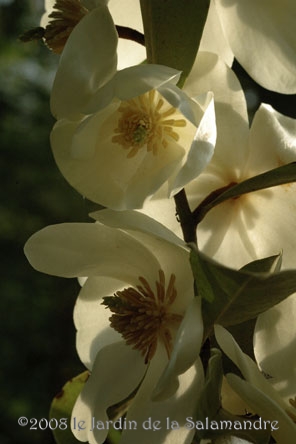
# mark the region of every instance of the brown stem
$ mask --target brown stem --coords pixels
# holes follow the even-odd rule
[[[138,31],[128,27],[117,25],[115,25],[119,38],[121,38],[131,40],[136,42],[144,46],[145,46],[145,39],[143,34]]]
[[[231,182],[231,183],[212,192],[202,201],[192,213],[192,217],[194,222],[196,226],[200,223],[207,213],[213,206],[212,204],[216,199],[218,197],[226,191],[238,183],[234,182]]]
[[[193,215],[189,206],[186,194],[184,189],[183,189],[174,196],[177,212],[181,226],[182,231],[185,242],[188,243],[192,242],[197,244],[196,229],[196,225],[193,218]]]

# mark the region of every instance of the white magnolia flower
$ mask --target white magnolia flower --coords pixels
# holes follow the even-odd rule
[[[224,352],[237,366],[240,370],[245,380],[243,380],[237,376],[232,374],[227,375],[228,382],[231,386],[249,406],[253,412],[255,412],[266,421],[269,421],[271,433],[278,444],[294,444],[296,439],[296,417],[295,378],[287,381],[282,392],[278,390],[271,375],[266,379],[259,369],[255,362],[247,355],[243,353],[229,332],[220,326],[215,326],[215,332],[216,338],[220,346]],[[284,374],[286,367],[292,362],[295,366],[294,359],[290,356],[294,354],[289,347],[285,347],[287,341],[284,338],[283,345],[285,348],[281,349],[282,356],[281,367]],[[270,361],[278,360],[278,356],[271,352],[269,356]],[[269,337],[268,344],[272,342]]]
[[[107,409],[121,402],[120,414],[127,412],[126,420],[129,425],[123,432],[120,443],[142,442],[147,444],[151,442],[162,443],[185,442],[194,433],[185,427],[186,417],[193,415],[203,380],[202,366],[198,357],[202,339],[203,331],[199,299],[193,296],[193,279],[189,263],[188,251],[157,236],[124,231],[107,227],[97,223],[83,224],[64,224],[48,227],[33,235],[24,248],[30,262],[37,270],[64,277],[87,276],[76,303],[74,317],[77,330],[77,350],[82,361],[91,371],[91,375],[80,395],[73,410],[73,416],[86,422],[85,430],[73,430],[77,439],[95,444],[104,442],[107,434]],[[179,430],[167,430],[166,417],[179,422]],[[93,429],[92,417],[102,422]],[[155,426],[143,428],[149,418]],[[147,232],[151,231],[147,218]]]
[[[45,0],[44,4],[45,12],[42,17],[40,25],[45,28],[45,42],[53,51],[59,54],[62,52],[70,34],[74,28],[84,16],[99,6],[107,4],[116,25],[128,27],[143,34],[143,27],[139,0],[125,0],[123,9],[121,0]],[[120,69],[140,62],[146,59],[146,54],[144,46],[131,40],[121,38],[118,43],[118,50],[119,58],[118,65]]]
[[[296,397],[296,349],[295,345],[296,331],[296,296],[294,295],[259,316],[256,323],[254,335],[254,354],[259,367],[265,374],[273,376],[269,381],[285,401],[289,404],[289,399]],[[296,409],[293,416],[296,422]],[[293,406],[296,408],[296,399]],[[294,387],[294,392],[290,391]]]
[[[223,30],[220,40],[226,39],[235,57],[254,80],[265,88],[287,94],[296,94],[296,59],[295,55],[296,49],[295,21],[296,15],[296,4],[294,0],[211,0],[221,23],[213,28]],[[214,23],[212,19],[206,24],[205,29],[208,36],[207,41],[210,40],[210,32]],[[216,32],[212,38],[217,40]]]
[[[116,72],[116,49],[117,35],[107,7],[100,6],[84,17],[71,33],[62,55],[52,91],[51,102],[53,114],[59,119],[51,134],[52,149],[57,163],[62,173],[74,188],[91,200],[114,209],[140,208],[147,197],[153,194],[164,183],[168,182],[170,195],[175,193],[204,169],[213,154],[216,132],[213,102],[211,94],[202,97],[200,102],[190,98],[180,89],[175,86],[181,73],[170,68],[158,65],[139,65]]]
[[[245,99],[233,72],[220,62],[214,62],[208,54],[208,68],[196,76],[196,85],[214,91],[217,128],[217,140],[213,158],[204,171],[185,188],[191,209],[194,210],[207,196],[224,188],[269,170],[296,160],[296,120],[285,116],[274,110],[271,106],[263,104],[257,112],[249,129]],[[209,211],[198,227],[197,233],[199,248],[206,254],[230,267],[238,268],[255,259],[277,254],[283,249],[283,268],[294,268],[296,242],[295,241],[296,220],[294,216],[296,208],[296,185],[292,183],[250,193],[224,202]],[[174,202],[164,199],[164,192],[162,191],[145,204],[144,212],[157,219],[181,237],[181,231],[175,217]],[[192,94],[191,85],[186,86]]]

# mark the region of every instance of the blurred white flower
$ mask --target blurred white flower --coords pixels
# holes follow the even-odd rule
[[[240,370],[245,380],[244,380],[233,374],[227,374],[227,380],[230,385],[249,406],[252,411],[256,413],[265,420],[271,422],[277,422],[273,429],[271,426],[271,433],[278,444],[294,444],[296,439],[296,409],[295,386],[295,376],[286,383],[284,387],[284,396],[277,387],[272,375],[268,375],[267,378],[262,374],[254,361],[247,355],[243,353],[229,332],[222,327],[218,325],[215,328],[215,334],[219,345],[227,356],[233,361]],[[284,336],[282,352],[281,370],[285,373],[285,368],[294,364],[295,358],[287,344]],[[270,361],[278,360],[278,356],[271,351],[269,357]],[[273,325],[269,327],[269,331],[272,331]],[[280,337],[277,341],[280,342]],[[269,344],[271,343],[269,338]]]
[[[203,328],[199,299],[193,296],[193,279],[189,263],[188,251],[169,242],[158,236],[151,236],[143,233],[133,234],[96,223],[84,224],[62,224],[45,228],[31,237],[24,248],[30,262],[37,270],[64,277],[87,276],[76,303],[74,317],[77,330],[77,350],[82,361],[91,371],[91,375],[80,395],[73,410],[73,416],[85,421],[85,430],[73,430],[77,439],[92,443],[103,443],[108,432],[107,427],[92,428],[92,417],[106,424],[108,420],[107,409],[121,402],[120,415],[127,411],[126,421],[136,421],[137,430],[127,428],[122,435],[120,444],[134,441],[164,443],[183,442],[193,432],[185,427],[186,416],[192,416],[203,381],[203,370],[198,356],[202,340]],[[149,418],[162,424],[161,430],[143,430],[142,423]],[[166,421],[167,416],[181,424],[179,430],[167,430]],[[148,217],[146,221],[148,232],[150,223]]]

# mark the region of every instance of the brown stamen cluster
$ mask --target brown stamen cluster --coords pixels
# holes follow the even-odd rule
[[[49,15],[50,21],[45,29],[44,37],[46,45],[54,52],[60,55],[65,45],[67,40],[73,29],[79,22],[89,11],[81,4],[80,0],[56,0],[53,12]]]
[[[166,148],[170,140],[179,141],[179,134],[173,129],[179,127],[186,127],[186,119],[176,119],[167,117],[177,114],[177,110],[166,102],[156,90],[151,91],[135,98],[122,102],[118,110],[121,115],[118,121],[118,125],[116,130],[111,142],[120,144],[123,148],[129,150],[128,158],[134,157],[142,147],[146,147],[147,151],[156,155],[161,147]]]
[[[130,287],[117,292],[112,296],[104,298],[103,304],[107,306],[113,314],[110,318],[110,324],[116,331],[120,333],[125,340],[127,344],[140,351],[145,359],[145,363],[149,362],[155,354],[158,342],[161,341],[164,345],[169,358],[172,350],[172,329],[176,329],[179,325],[183,317],[182,315],[170,312],[169,310],[177,295],[175,287],[175,275],[171,274],[167,289],[165,287],[165,276],[163,271],[159,269],[159,279],[156,283],[156,295],[145,278],[139,277],[140,284],[136,288]]]

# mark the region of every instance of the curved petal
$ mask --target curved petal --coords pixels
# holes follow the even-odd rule
[[[259,366],[267,374],[275,378],[275,383],[282,382],[281,395],[287,399],[294,397],[296,392],[295,388],[296,374],[296,355],[295,351],[296,339],[296,324],[295,320],[296,306],[296,295],[294,294],[258,317],[256,324],[254,336],[254,353]],[[274,379],[270,379],[272,385]]]
[[[59,65],[53,85],[51,97],[51,107],[53,115],[57,118],[80,115],[83,107],[98,88],[102,87],[111,77],[116,72],[117,58],[116,53],[118,36],[113,23],[112,18],[106,6],[101,6],[93,10],[82,19],[73,30],[61,55]],[[100,57],[94,57],[94,54],[100,54]]]
[[[207,91],[212,91],[214,95],[215,105],[215,111],[217,127],[217,141],[212,163],[222,171],[236,170],[241,167],[245,163],[248,153],[248,134],[249,128],[246,102],[242,88],[234,72],[215,54],[199,52],[197,56],[192,70],[185,84],[184,89],[189,96],[194,97]]]
[[[133,66],[117,71],[110,81],[103,86],[95,93],[94,93],[84,109],[84,114],[92,114],[105,107],[115,98],[122,100],[128,100],[144,94],[150,90],[159,88],[167,83],[176,84],[180,78],[181,72],[167,66],[151,64]]]
[[[296,142],[295,138],[296,128],[296,119],[285,116],[273,109],[270,105],[262,104],[254,117],[250,131],[250,155],[246,167],[249,176],[254,175],[285,164],[291,162],[296,161]]]
[[[153,400],[159,401],[167,398],[177,391],[180,382],[179,376],[191,367],[196,360],[200,350],[203,336],[203,322],[201,312],[201,303],[200,298],[195,297],[189,305],[187,309],[183,320],[178,330],[170,360],[166,368],[153,392]]]
[[[230,47],[224,35],[218,15],[213,1],[211,1],[206,22],[204,28],[199,48],[199,52],[209,52],[217,54],[230,68],[232,64],[234,57]]]
[[[239,62],[254,80],[265,88],[286,94],[296,93],[295,68],[296,70],[295,55],[296,44],[295,21],[296,6],[294,0],[263,0],[259,2],[255,0],[214,0],[215,4],[222,27],[233,53]]]
[[[166,224],[161,224],[154,219],[146,215],[146,211],[141,212],[137,211],[127,210],[123,212],[114,211],[114,210],[105,209],[90,213],[90,216],[100,223],[112,227],[134,232],[138,232],[138,231],[155,236],[159,238],[175,244],[184,247],[184,242],[171,231],[167,228]],[[162,201],[159,205],[158,211],[162,211]]]
[[[212,98],[199,124],[189,151],[183,162],[183,165],[174,178],[173,175],[169,180],[169,190],[171,195],[175,194],[179,191],[192,180],[196,178],[206,167],[210,161],[213,155],[216,141],[216,128],[214,104],[214,100]]]
[[[257,412],[265,421],[269,421],[271,434],[276,440],[277,444],[294,444],[296,437],[296,425],[279,405],[271,399],[263,392],[246,381],[244,381],[234,374],[227,374],[227,380],[230,385],[251,408],[252,410]]]
[[[181,443],[188,444],[192,441],[194,430],[191,430],[185,425],[187,417],[193,417],[197,400],[203,384],[203,371],[201,363],[199,359],[182,375],[179,377],[180,383],[178,391],[170,398],[161,402],[154,402],[150,400],[151,391],[156,382],[161,372],[160,357],[158,356],[153,362],[154,367],[149,368],[144,382],[127,414],[127,420],[134,420],[138,425],[138,430],[126,430],[123,432],[120,444],[128,444],[132,442],[140,442],[144,444],[150,444],[154,442],[166,444],[172,444]]]
[[[29,261],[34,268],[45,273],[65,277],[90,276],[107,276],[127,282],[136,283],[139,276],[149,277],[158,275],[158,271],[161,267],[155,256],[139,242],[126,233],[96,223],[66,223],[47,227],[33,235],[27,242],[25,246],[25,253]]]
[[[141,381],[145,373],[146,369],[142,356],[136,351],[127,346],[121,341],[105,347],[98,353],[94,363],[91,376],[86,383],[75,404],[72,412],[72,432],[77,439],[83,441],[87,441],[91,444],[102,444],[107,436],[108,430],[107,423],[108,417],[106,412],[107,408],[127,398],[136,388]],[[84,427],[83,431],[73,427],[74,422],[73,418],[77,418],[78,421],[84,421]],[[104,423],[104,428],[93,428],[93,418]],[[117,366],[120,361],[120,367]]]
[[[268,381],[260,372],[256,364],[249,356],[242,352],[242,351],[230,333],[220,325],[215,325],[215,335],[218,343],[224,352],[235,364],[240,370],[245,379],[255,388],[266,394],[266,396],[270,397],[272,400],[283,408],[286,408],[285,404],[277,392],[276,392]]]
[[[109,319],[110,313],[102,303],[103,296],[112,296],[116,291],[121,290],[124,284],[120,281],[111,278],[101,277],[91,277],[86,281],[79,294],[74,309],[74,322],[77,330],[76,341],[76,349],[81,360],[87,368],[91,369],[98,351],[107,345],[117,342],[121,339],[121,335],[111,328]]]
[[[146,200],[142,209],[139,211],[156,220],[174,233],[179,237],[177,238],[183,239],[180,223],[177,216],[175,202],[173,198],[168,198],[167,183],[166,183],[149,199]]]

